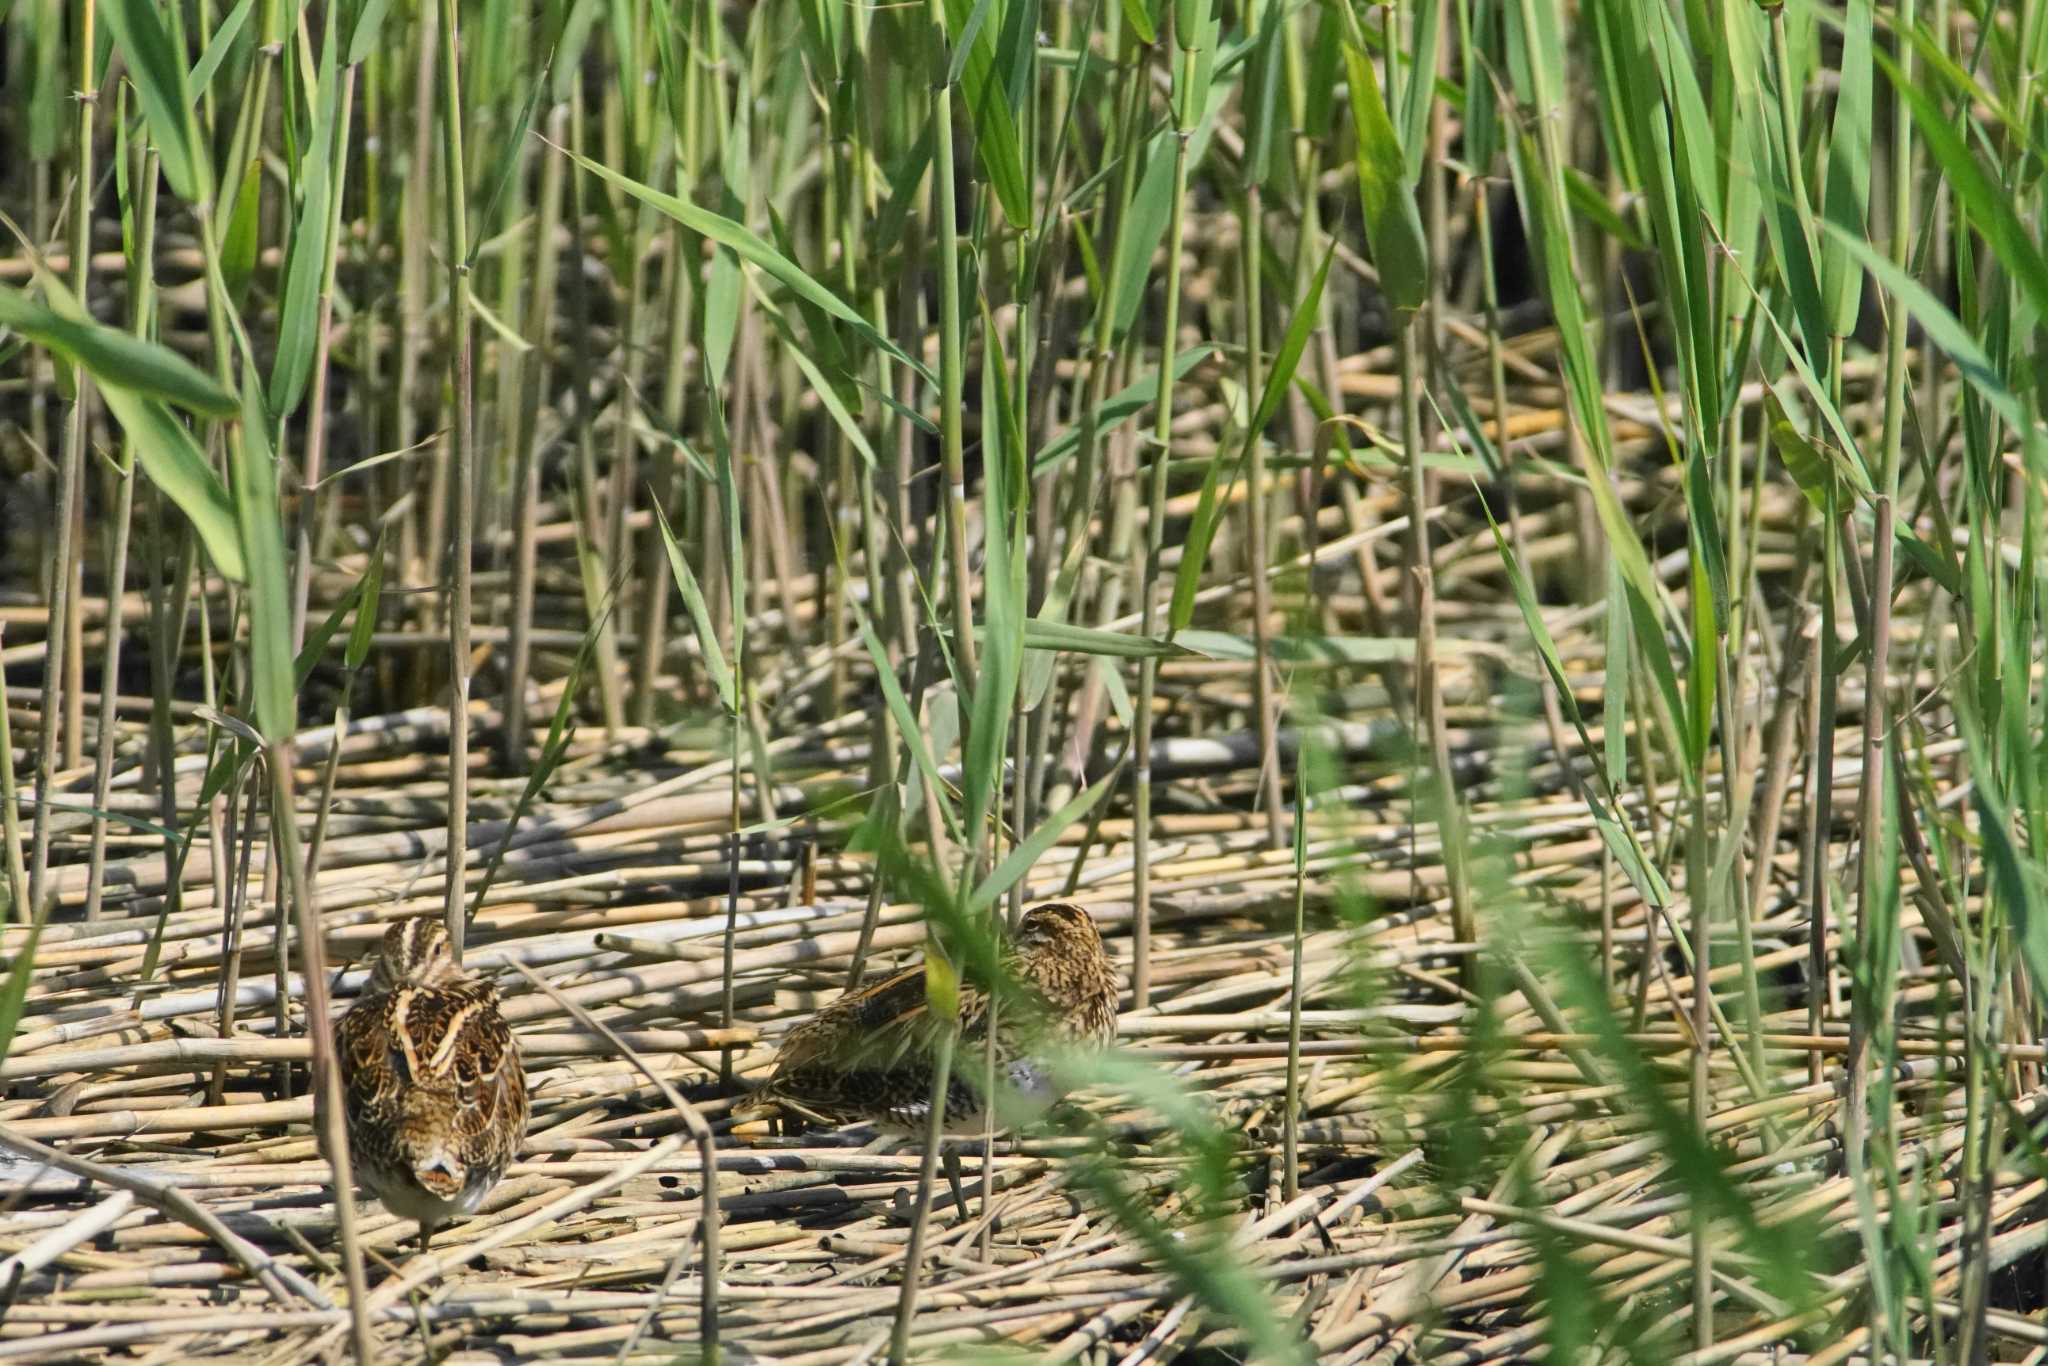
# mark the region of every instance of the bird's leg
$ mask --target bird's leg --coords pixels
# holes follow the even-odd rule
[[[965,1218],[967,1207],[961,1176],[961,1161],[956,1149],[949,1147],[943,1153],[945,1173],[950,1189],[957,1218]]]
[[[434,1221],[423,1219],[418,1224],[418,1251],[421,1255],[427,1252],[434,1227]]]

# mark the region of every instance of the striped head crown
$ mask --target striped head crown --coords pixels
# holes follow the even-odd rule
[[[459,979],[463,974],[454,956],[451,942],[444,926],[432,917],[420,917],[396,923],[385,932],[373,970],[371,986],[373,990],[394,990],[402,985],[427,986]]]
[[[1077,951],[1100,952],[1102,943],[1100,933],[1093,919],[1085,909],[1072,903],[1054,902],[1034,907],[1025,914],[1019,926],[1016,938],[1019,947],[1027,951],[1057,945],[1071,945]]]

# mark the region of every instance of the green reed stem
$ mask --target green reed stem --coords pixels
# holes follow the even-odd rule
[[[39,718],[36,804],[28,869],[28,900],[32,917],[42,904],[51,835],[49,805],[59,766],[59,731],[66,732],[64,768],[77,766],[77,726],[60,724],[60,703],[68,716],[73,704],[65,687],[72,636],[68,625],[77,609],[79,509],[91,402],[90,381],[80,366],[59,479],[59,495],[55,511],[57,538],[51,576]],[[93,194],[93,137],[97,82],[93,71],[95,0],[82,0],[77,43],[79,80],[77,164],[74,181],[71,256],[73,294],[83,305],[88,299]]]
[[[1165,506],[1172,449],[1173,359],[1178,336],[1189,146],[1193,131],[1189,99],[1176,100],[1176,138],[1171,205],[1167,237],[1165,295],[1154,424],[1147,527],[1147,551],[1140,593],[1141,636],[1148,640],[1156,634],[1158,615],[1156,586],[1164,540]],[[1154,704],[1157,688],[1157,658],[1149,655],[1141,661],[1133,745],[1134,851],[1135,856],[1132,988],[1135,1008],[1144,1009],[1150,1002],[1152,749]],[[1183,86],[1193,85],[1200,34],[1175,33]]]
[[[474,489],[471,446],[473,393],[470,279],[462,121],[457,0],[440,0],[440,25],[445,229],[443,248],[449,271],[449,321],[453,343],[450,371],[454,407],[450,434],[449,649],[450,671],[448,796],[444,914],[453,952],[460,959],[466,930],[465,880],[467,861],[471,584]]]
[[[944,0],[927,0],[933,68],[929,113],[933,124],[934,218],[939,245],[940,413],[946,525],[956,637],[955,656],[962,674],[960,696],[963,729],[975,680],[977,651],[973,633],[973,588],[967,553],[963,394],[964,378],[959,236],[956,215],[952,86],[947,78],[951,49],[946,34]]]

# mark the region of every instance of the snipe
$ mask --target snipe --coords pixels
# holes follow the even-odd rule
[[[920,963],[836,1000],[785,1035],[771,1079],[734,1111],[741,1118],[777,1110],[816,1124],[867,1122],[922,1134],[929,1118],[938,1028],[927,1007],[924,965]],[[995,1013],[997,1065],[1010,1086],[1042,1104],[1058,1097],[1045,1054],[1056,1047],[1105,1047],[1114,1037],[1119,987],[1097,928],[1085,908],[1069,903],[1048,903],[1029,910],[1003,952],[1004,966],[1023,990],[1020,1001],[1002,1001]],[[975,983],[960,984],[959,1040],[949,1081],[944,1126],[951,1132],[979,1132],[985,1104],[979,1084],[989,1021],[989,994]]]
[[[472,1214],[523,1143],[530,1109],[519,1046],[499,1011],[495,985],[462,971],[443,926],[427,918],[393,924],[382,940],[370,981],[337,1027],[336,1042],[352,1161],[357,1182],[395,1214],[417,1221],[422,1250],[436,1227],[454,1216]]]

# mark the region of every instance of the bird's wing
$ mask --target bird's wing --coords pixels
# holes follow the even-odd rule
[[[778,1072],[821,1063],[886,1067],[912,1057],[928,1054],[938,1040],[940,1024],[928,1006],[924,968],[921,964],[892,975],[839,998],[787,1034],[778,1055]],[[979,990],[963,982],[960,989],[960,1027],[964,1035],[974,1035],[985,1012],[985,998]]]

